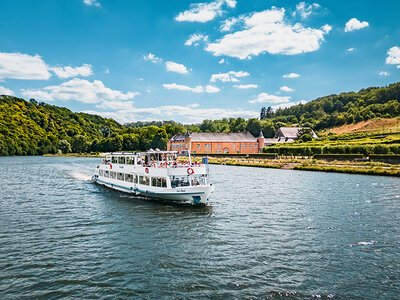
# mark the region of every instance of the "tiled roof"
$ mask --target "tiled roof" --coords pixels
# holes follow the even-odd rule
[[[254,137],[251,133],[247,132],[239,132],[237,133],[190,133],[192,143],[193,142],[257,142],[257,138]],[[186,135],[183,134],[177,134],[171,139],[174,143],[181,140],[183,141]]]

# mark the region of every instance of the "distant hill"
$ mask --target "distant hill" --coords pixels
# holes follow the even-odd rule
[[[391,118],[400,116],[400,82],[384,87],[372,87],[360,90],[359,92],[348,92],[337,95],[331,95],[318,98],[305,104],[296,105],[289,108],[283,109],[273,112],[271,108],[263,108],[261,112],[261,119],[269,120],[274,123],[281,122],[287,124],[308,124],[316,130],[321,130],[368,120],[376,118]]]
[[[57,151],[57,143],[61,140],[67,140],[70,144],[75,136],[83,136],[87,142],[105,137],[120,130],[124,127],[112,119],[103,118],[99,116],[82,113],[74,113],[68,109],[43,103],[38,103],[34,100],[28,102],[22,99],[10,96],[0,96],[0,155],[34,155]]]

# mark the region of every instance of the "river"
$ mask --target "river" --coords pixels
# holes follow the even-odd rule
[[[197,298],[232,299],[400,299],[400,178],[210,165],[211,179],[216,189],[211,199],[212,207],[198,208],[167,205],[143,200],[93,184],[89,177],[101,159],[91,158],[18,157],[1,157],[0,194],[0,299],[46,298],[135,298],[156,299]]]

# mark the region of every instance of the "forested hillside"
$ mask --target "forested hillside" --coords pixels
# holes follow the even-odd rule
[[[297,123],[304,124],[306,123],[316,130],[320,130],[367,120],[375,118],[390,118],[400,116],[400,82],[384,87],[372,87],[360,90],[359,92],[348,92],[319,98],[303,105],[298,105],[273,112],[271,108],[263,108],[261,112],[260,118],[266,120],[270,120],[275,123],[280,122],[291,124]]]

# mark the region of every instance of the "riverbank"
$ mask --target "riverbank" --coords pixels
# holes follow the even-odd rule
[[[329,161],[318,160],[309,158],[310,159],[290,159],[286,158],[272,159],[262,159],[240,158],[215,158],[209,157],[209,163],[212,164],[253,167],[266,168],[274,168],[292,170],[314,171],[343,173],[368,175],[391,176],[400,177],[400,165],[393,165],[385,163],[375,162],[361,162]],[[201,158],[193,158],[197,161],[201,161]]]

